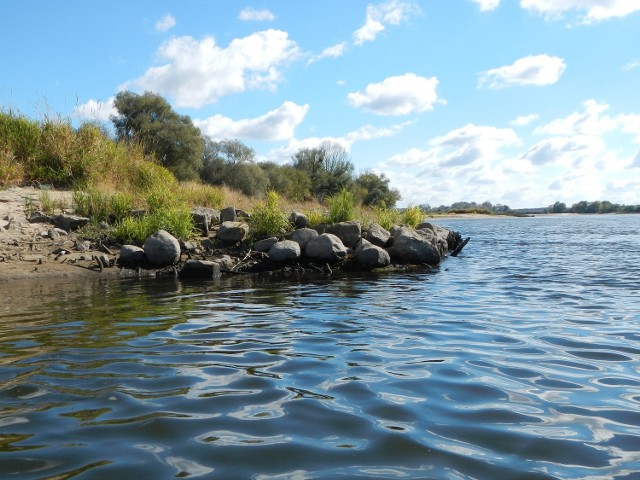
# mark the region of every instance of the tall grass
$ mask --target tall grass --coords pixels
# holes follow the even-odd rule
[[[338,193],[328,198],[327,201],[329,208],[328,214],[330,221],[335,223],[353,220],[355,216],[356,200],[353,192],[347,189],[343,189]]]
[[[425,215],[421,208],[417,206],[413,206],[409,205],[404,211],[401,218],[403,224],[408,225],[415,228],[424,221]]]
[[[285,233],[291,229],[291,225],[286,215],[280,207],[280,197],[276,191],[269,191],[266,195],[266,200],[256,203],[251,212],[251,227],[253,238],[262,238],[281,235]]]

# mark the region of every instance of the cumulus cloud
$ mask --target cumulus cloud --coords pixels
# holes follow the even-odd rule
[[[604,141],[600,137],[585,135],[576,135],[568,137],[554,137],[542,140],[536,143],[532,146],[523,154],[522,159],[526,160],[537,166],[546,165],[559,165],[567,168],[587,165],[592,164],[594,160],[604,153],[606,149]]]
[[[640,0],[521,0],[520,4],[523,9],[541,14],[550,19],[556,19],[561,18],[567,12],[576,10],[585,14],[581,17],[581,22],[587,24],[612,18],[619,17],[624,17],[640,10]]]
[[[177,24],[175,19],[172,15],[168,14],[156,22],[155,27],[156,31],[165,32],[173,28]]]
[[[353,37],[355,45],[361,45],[368,41],[372,41],[389,25],[395,26],[404,23],[413,15],[417,14],[420,10],[418,4],[410,0],[390,0],[386,2],[378,4],[368,4],[366,12],[366,19],[364,25],[353,33]]]
[[[127,89],[131,84],[141,90],[146,90],[173,97],[176,106],[197,108],[214,103],[222,96],[254,89],[273,89],[282,79],[280,68],[298,57],[300,53],[297,44],[289,38],[287,33],[279,30],[267,30],[254,33],[246,37],[235,39],[225,48],[218,45],[213,37],[206,37],[200,40],[187,36],[173,38],[162,45],[157,52],[159,57],[168,61],[162,65],[150,68],[140,77],[122,86]]]
[[[295,130],[303,121],[309,109],[309,105],[298,105],[293,102],[286,101],[279,107],[257,118],[236,120],[220,115],[215,115],[203,120],[194,120],[194,124],[201,129],[204,134],[215,140],[219,140],[227,138],[242,138],[246,139],[275,141],[280,140],[289,140],[294,136]]]
[[[243,9],[240,13],[238,17],[240,20],[247,21],[271,21],[275,19],[275,15],[267,9],[260,9],[260,10],[249,7]]]
[[[517,118],[510,122],[512,125],[517,126],[526,126],[539,119],[539,115],[537,114],[531,114],[527,115],[519,116]]]
[[[411,72],[401,76],[388,77],[380,83],[370,84],[361,92],[348,93],[347,99],[350,105],[356,108],[361,108],[379,115],[407,115],[432,110],[434,103],[440,101],[436,91],[439,82],[435,76],[429,78],[416,75]]]
[[[618,128],[618,121],[604,113],[609,109],[609,105],[597,103],[595,100],[589,100],[584,103],[585,110],[582,112],[575,112],[564,118],[557,119],[545,125],[539,127],[534,130],[534,134],[559,135],[571,136],[572,135],[585,135],[600,136]]]
[[[471,0],[471,1],[479,6],[481,11],[489,11],[494,10],[499,6],[500,2],[500,0]]]
[[[70,116],[83,120],[106,122],[110,120],[111,115],[117,115],[118,113],[114,105],[115,97],[111,97],[104,101],[91,99],[84,104],[76,106]]]
[[[521,58],[517,60],[511,65],[504,66],[488,70],[480,74],[478,86],[487,88],[496,89],[513,86],[530,85],[539,86],[550,85],[557,82],[565,70],[566,66],[565,62],[562,58],[543,54],[541,55],[532,55]]]

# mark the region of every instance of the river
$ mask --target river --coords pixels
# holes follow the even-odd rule
[[[441,220],[436,222],[472,238],[461,255],[428,272],[240,277],[187,283],[176,279],[69,281],[0,284],[0,478],[33,479],[334,479],[640,479],[640,215]]]

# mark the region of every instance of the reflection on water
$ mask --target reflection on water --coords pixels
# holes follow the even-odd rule
[[[0,478],[104,478],[381,478],[574,479],[640,478],[640,216],[600,217],[467,220],[445,224],[473,237],[461,257],[448,259],[436,272],[355,276],[237,277],[190,283],[172,279],[1,285],[0,326]]]

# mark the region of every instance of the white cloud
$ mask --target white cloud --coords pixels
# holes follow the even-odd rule
[[[347,98],[350,105],[356,108],[361,108],[379,115],[407,115],[432,110],[434,103],[439,101],[436,89],[438,85],[438,80],[435,76],[429,78],[416,75],[411,72],[401,76],[388,77],[380,83],[370,84],[365,88],[364,92],[349,93]]]
[[[359,46],[368,41],[372,41],[385,29],[387,25],[398,25],[406,21],[413,15],[420,11],[418,4],[410,0],[406,1],[400,0],[390,0],[386,2],[378,4],[369,4],[367,7],[365,24],[353,33],[354,43]]]
[[[267,9],[260,9],[260,10],[249,7],[243,9],[240,13],[238,17],[240,20],[247,21],[271,21],[275,19],[275,15]]]
[[[287,100],[279,107],[257,118],[236,120],[220,115],[215,115],[203,120],[194,120],[194,124],[201,129],[204,134],[215,140],[219,140],[227,138],[239,138],[274,141],[279,140],[288,140],[292,138],[296,129],[304,119],[309,109],[309,105],[298,105]]]
[[[118,114],[117,110],[114,105],[115,97],[111,97],[104,101],[91,99],[83,104],[75,107],[71,114],[72,117],[84,120],[98,121],[105,122],[110,120],[110,116]]]
[[[539,115],[537,114],[531,114],[527,115],[519,116],[517,118],[510,122],[512,125],[517,126],[526,126],[539,119]]]
[[[640,0],[520,0],[521,7],[527,10],[542,14],[548,18],[553,19],[561,18],[565,13],[573,10],[585,12],[580,22],[587,24],[612,18],[619,17],[624,17],[640,10]]]
[[[309,63],[315,62],[325,58],[336,58],[342,56],[347,50],[347,43],[343,42],[331,46],[326,48],[319,54],[313,56],[309,59]]]
[[[573,136],[562,136],[549,138],[538,142],[532,146],[523,154],[522,159],[526,160],[537,166],[546,165],[558,165],[568,168],[593,164],[606,150],[604,142],[601,137],[585,135],[575,135]]]
[[[478,86],[496,89],[512,86],[529,85],[539,86],[555,84],[566,69],[566,64],[562,58],[543,54],[541,55],[529,56],[518,59],[511,65],[504,66],[488,70],[480,74]]]
[[[471,1],[479,6],[481,11],[489,11],[494,10],[499,6],[500,2],[500,0],[471,0]]]
[[[618,121],[610,116],[604,114],[610,107],[606,104],[600,104],[593,100],[589,100],[583,103],[585,108],[584,112],[575,112],[564,118],[554,120],[546,125],[540,126],[534,130],[534,134],[559,135],[569,136],[576,135],[582,135],[601,136],[618,128]]]
[[[225,48],[219,47],[213,37],[206,37],[201,40],[197,40],[189,36],[174,38],[163,44],[158,51],[158,56],[169,61],[165,65],[150,68],[140,77],[122,86],[127,89],[131,84],[142,90],[155,92],[173,97],[177,107],[199,107],[216,102],[220,97],[253,89],[273,89],[282,80],[280,68],[300,55],[298,45],[288,38],[288,33],[277,30],[267,30],[254,33],[246,37],[235,39]]]
[[[636,59],[630,61],[622,67],[623,72],[624,71],[630,71],[632,70],[640,67],[640,60]]]
[[[156,22],[155,29],[160,32],[165,32],[173,28],[177,24],[175,19],[172,15],[168,14]]]

